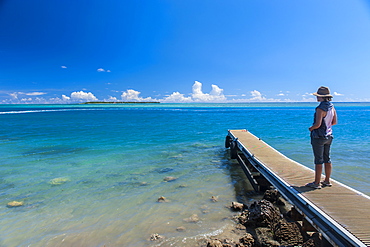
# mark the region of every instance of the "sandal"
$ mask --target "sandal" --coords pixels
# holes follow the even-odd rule
[[[333,185],[329,182],[322,181],[321,184],[322,186],[326,187],[330,187]]]
[[[307,184],[304,186],[316,189],[321,189],[322,188],[320,184],[317,184],[313,182]]]

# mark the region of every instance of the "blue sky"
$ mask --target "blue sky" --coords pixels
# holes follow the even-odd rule
[[[94,0],[66,1],[37,0],[33,1],[15,0],[0,0],[0,103],[69,103],[98,100],[103,101],[134,101],[157,100],[163,102],[240,102],[263,101],[314,101],[312,94],[320,85],[329,86],[335,101],[370,101],[370,5],[368,1],[352,0],[234,0],[230,1],[210,0],[137,0],[133,1],[117,0],[98,1]]]

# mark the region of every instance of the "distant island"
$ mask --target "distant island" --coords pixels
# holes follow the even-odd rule
[[[103,102],[95,101],[93,102],[89,102],[79,103],[82,104],[146,104],[150,103],[151,104],[156,103],[156,104],[161,102]]]

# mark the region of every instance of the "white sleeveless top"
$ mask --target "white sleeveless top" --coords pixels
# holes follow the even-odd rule
[[[332,123],[334,116],[334,107],[331,107],[327,112],[326,116],[322,119],[325,121],[326,127],[326,136],[332,135]]]

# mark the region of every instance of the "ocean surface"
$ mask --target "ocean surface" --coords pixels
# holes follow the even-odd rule
[[[103,105],[0,105],[0,247],[28,246],[192,246],[198,239],[216,234],[232,223],[229,217],[233,214],[225,206],[236,200],[247,203],[254,198],[249,195],[252,190],[237,162],[229,159],[228,152],[223,146],[228,129],[247,129],[288,157],[310,168],[314,168],[308,128],[312,124],[314,111],[318,103],[251,103],[247,104],[125,104]],[[370,103],[335,103],[338,115],[338,125],[334,126],[334,140],[332,148],[333,178],[370,196]],[[150,236],[155,233],[165,236],[164,242],[149,241]],[[25,205],[18,207],[6,207],[10,201],[21,201]],[[201,219],[195,223],[188,221],[194,213]],[[167,202],[157,202],[160,196],[166,197]],[[166,176],[176,178],[172,181],[165,181]],[[217,198],[217,203],[211,200],[212,195]]]

